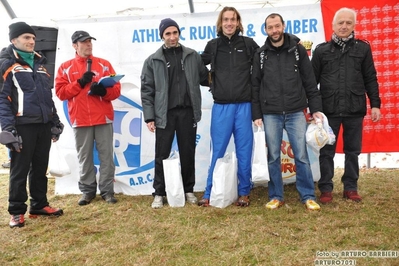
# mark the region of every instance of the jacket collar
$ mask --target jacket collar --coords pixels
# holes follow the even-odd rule
[[[155,59],[159,59],[164,60],[164,56],[163,51],[164,48],[163,45],[153,54],[153,58]],[[190,52],[184,45],[180,44],[179,48],[180,46],[182,50],[182,54],[183,60],[189,53],[190,55]]]
[[[284,33],[283,35],[284,41],[283,45],[281,47],[282,51],[283,49],[287,49],[289,50],[293,47],[297,45],[300,41],[300,39],[295,35],[288,33]],[[267,37],[267,38],[264,45],[262,50],[276,50],[276,46],[275,48],[271,43],[269,39],[269,37]]]
[[[93,59],[93,55],[91,55],[87,57],[82,57],[75,52],[75,60],[79,61],[77,62],[82,62],[86,63],[87,59]]]
[[[224,41],[228,42],[236,40],[240,34],[240,31],[239,30],[235,30],[237,31],[231,36],[233,37],[229,38],[223,34],[223,33],[218,36]]]

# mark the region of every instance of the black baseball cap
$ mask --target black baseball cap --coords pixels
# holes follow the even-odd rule
[[[72,36],[71,38],[73,43],[76,43],[78,41],[82,42],[88,39],[92,39],[96,40],[96,38],[92,37],[88,32],[84,31],[75,31]]]

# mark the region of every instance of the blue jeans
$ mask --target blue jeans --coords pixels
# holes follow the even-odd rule
[[[284,114],[265,114],[263,117],[266,139],[266,143],[268,148],[268,163],[270,178],[268,185],[269,199],[277,199],[283,202],[283,182],[281,168],[281,146],[283,135],[283,129],[286,130],[291,147],[294,154],[294,158],[296,169],[296,187],[302,203],[309,199],[315,200],[315,188],[306,146],[306,131],[307,125],[304,113],[301,111],[296,113]]]

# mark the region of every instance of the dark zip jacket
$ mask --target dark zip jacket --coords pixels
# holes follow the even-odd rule
[[[201,55],[205,65],[211,64],[211,69],[212,79],[211,90],[213,97],[215,103],[234,103],[251,102],[251,81],[252,61],[253,55],[258,47],[255,41],[251,38],[239,35],[239,30],[230,39],[223,35],[209,41]]]
[[[317,83],[320,83],[320,90],[322,97],[323,107],[323,111],[327,117],[358,117],[365,116],[367,111],[366,93],[369,99],[371,108],[375,107],[380,109],[381,101],[379,95],[379,86],[377,80],[377,76],[372,56],[370,45],[367,43],[357,39],[351,39],[346,45],[344,51],[341,51],[341,47],[331,41],[318,45],[315,50],[312,57],[312,63]]]
[[[306,49],[299,43],[300,39],[294,35],[284,33],[284,44],[278,49],[271,44],[268,37],[265,43],[256,53],[254,57],[253,63],[252,86],[253,84],[252,98],[252,115],[254,120],[262,118],[263,114],[277,114],[292,113],[304,110],[309,107],[311,113],[322,111],[321,98],[316,82],[310,61]]]
[[[0,120],[2,129],[7,130],[16,126],[24,124],[45,123],[51,122],[53,126],[57,124],[59,120],[52,98],[52,93],[51,78],[47,71],[43,65],[47,59],[41,54],[35,52],[34,63],[33,69],[19,56],[12,44],[7,47],[3,49],[0,54],[0,90]]]
[[[182,57],[182,46],[167,48],[163,49],[168,66],[169,81],[168,104],[168,110],[175,108],[182,108],[191,107],[191,103],[188,92],[188,86],[185,74],[184,73],[184,67]]]

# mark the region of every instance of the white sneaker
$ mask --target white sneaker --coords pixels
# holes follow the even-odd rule
[[[191,204],[196,204],[198,203],[198,199],[197,198],[194,194],[195,193],[185,193],[186,199],[187,202]]]
[[[162,208],[163,206],[163,196],[155,195],[151,207],[154,209]]]

